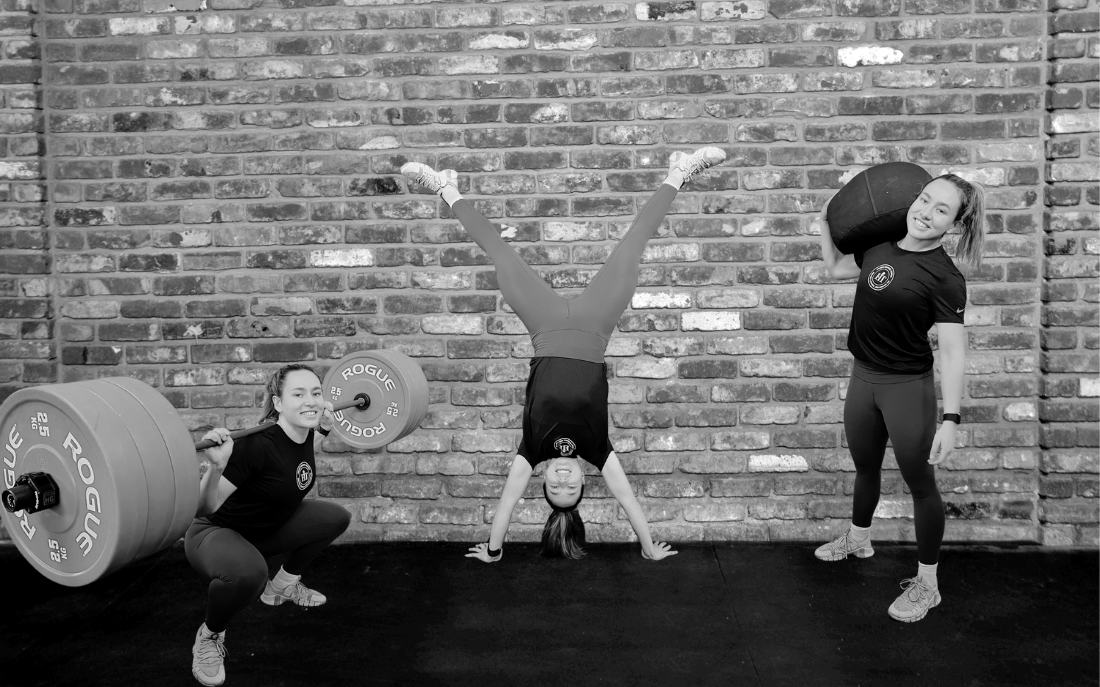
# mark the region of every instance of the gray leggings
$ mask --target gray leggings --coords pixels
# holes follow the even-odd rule
[[[264,557],[290,553],[283,567],[288,573],[298,575],[325,548],[348,528],[351,516],[345,508],[329,501],[304,500],[281,528],[266,538],[250,541],[235,530],[215,525],[205,518],[196,518],[185,535],[185,553],[192,567],[209,581],[206,620],[207,629],[214,632],[223,631],[231,618],[262,594],[268,578],[268,567]]]
[[[551,330],[574,330],[598,335],[606,342],[635,292],[639,275],[639,264],[647,243],[657,232],[678,191],[675,187],[664,184],[644,206],[626,234],[580,295],[570,300],[561,296],[534,271],[512,247],[502,240],[499,230],[464,199],[458,200],[451,208],[469,235],[490,258],[495,266],[499,288],[506,301],[534,337],[541,332]]]

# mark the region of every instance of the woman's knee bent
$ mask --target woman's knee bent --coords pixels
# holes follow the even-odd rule
[[[350,526],[351,518],[350,512],[339,504],[328,501],[317,500],[309,502],[310,518],[319,525],[323,525],[327,532],[334,538],[343,533]]]

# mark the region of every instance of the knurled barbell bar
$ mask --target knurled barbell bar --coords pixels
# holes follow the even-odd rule
[[[198,507],[199,462],[196,453],[215,444],[207,440],[195,442],[175,408],[154,388],[131,378],[105,378],[80,382],[32,387],[17,391],[0,406],[0,425],[4,482],[2,523],[22,555],[44,576],[66,586],[83,586],[168,546],[183,536]],[[350,353],[330,368],[322,383],[325,399],[334,404],[333,435],[349,448],[378,449],[416,430],[428,409],[428,385],[421,368],[408,357],[391,349]],[[229,433],[235,440],[271,426],[267,423]]]

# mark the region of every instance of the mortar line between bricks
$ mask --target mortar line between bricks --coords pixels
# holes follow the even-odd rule
[[[36,154],[41,166],[40,179],[42,186],[42,200],[38,203],[43,213],[41,222],[46,234],[46,252],[49,257],[49,271],[47,275],[47,285],[49,305],[53,327],[51,339],[53,346],[53,356],[57,363],[56,382],[62,382],[61,355],[62,340],[61,333],[61,314],[60,278],[54,253],[53,198],[50,167],[49,116],[47,43],[49,42],[44,27],[47,15],[39,6],[36,10],[37,15],[32,26],[31,38],[39,44],[38,62],[40,69],[38,82],[35,86],[37,102],[36,110],[41,112],[42,122],[41,144]],[[35,135],[37,140],[39,135],[36,130]]]

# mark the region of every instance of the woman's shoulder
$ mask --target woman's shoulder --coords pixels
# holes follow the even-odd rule
[[[939,262],[942,267],[942,276],[944,280],[965,286],[966,282],[965,276],[954,261],[948,254],[942,245],[938,251]]]
[[[269,421],[262,424],[262,429],[236,440],[236,444],[240,446],[242,451],[261,454],[270,451],[278,445],[282,429],[278,427],[277,423]]]

